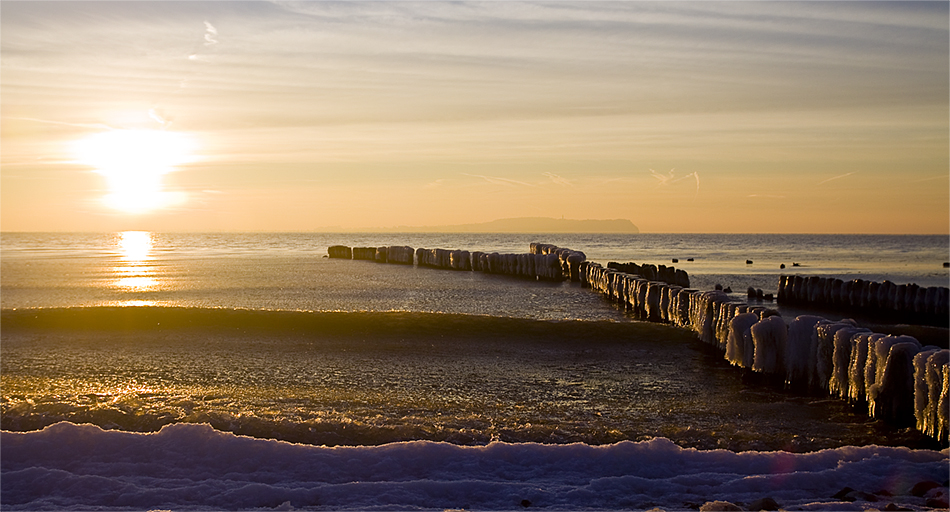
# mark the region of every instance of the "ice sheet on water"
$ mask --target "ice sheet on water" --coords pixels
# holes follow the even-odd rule
[[[236,436],[199,424],[174,424],[152,434],[105,431],[96,426],[59,423],[37,432],[2,434],[2,505],[5,510],[165,508],[183,510],[271,508],[276,509],[392,510],[462,508],[498,510],[521,508],[522,500],[550,509],[685,508],[716,500],[746,503],[769,496],[785,507],[838,509],[847,504],[831,497],[845,486],[874,493],[883,489],[894,494],[890,501],[922,509],[925,499],[908,495],[913,484],[927,480],[945,481],[949,452],[873,446],[851,446],[809,453],[706,451],[680,448],[665,438],[600,446],[581,444],[558,445],[494,443],[471,447],[424,441],[403,442],[371,447],[319,447]]]

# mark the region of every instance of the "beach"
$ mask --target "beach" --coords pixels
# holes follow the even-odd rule
[[[529,281],[506,276],[324,258],[327,248],[342,235],[178,235],[121,233],[108,235],[3,235],[3,340],[2,349],[3,506],[15,509],[107,508],[238,509],[516,509],[523,501],[553,509],[690,509],[715,500],[749,503],[767,497],[787,506],[836,510],[849,503],[833,496],[846,486],[870,494],[885,490],[892,502],[925,510],[928,497],[911,495],[913,485],[932,480],[945,487],[947,447],[919,432],[874,420],[845,401],[793,391],[759,375],[732,366],[690,331],[659,323],[643,322],[578,283]],[[800,259],[840,270],[826,275],[879,275],[889,268],[922,282],[939,280],[941,237],[896,239],[871,257],[837,255],[832,237],[824,237],[828,250],[811,249]],[[706,253],[708,260],[690,276],[694,286],[715,280],[777,279],[779,268],[751,272],[738,256],[747,237],[733,237],[731,250],[715,258],[709,244],[681,236],[680,255]],[[656,239],[605,235],[564,239],[577,248],[590,241],[590,258],[643,262],[658,259]],[[414,235],[408,242],[526,253],[528,235]],[[109,484],[81,491],[87,478]],[[376,235],[381,245],[401,238],[397,235]],[[374,235],[351,235],[368,246]],[[743,251],[761,261],[753,245]],[[365,462],[343,462],[340,453]],[[217,490],[195,496],[207,484]],[[515,466],[504,470],[496,456]]]

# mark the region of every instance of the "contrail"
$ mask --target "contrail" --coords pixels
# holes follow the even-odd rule
[[[671,169],[669,172],[669,176],[664,175],[659,173],[652,169],[649,169],[653,177],[659,181],[658,185],[662,186],[672,182],[675,169]]]
[[[820,182],[816,185],[820,185],[837,179],[849,176],[855,174],[860,171],[854,171],[848,173],[830,178]]]
[[[649,169],[653,177],[659,181],[658,186],[665,186],[674,183],[693,177],[696,183],[696,196],[698,196],[700,185],[700,180],[698,172],[693,172],[677,179],[674,175],[675,168],[669,171],[668,175],[661,174],[652,169]]]
[[[477,175],[465,173],[460,173],[466,176],[481,178],[492,184],[510,186],[520,185],[521,186],[534,187],[535,185],[519,181],[504,178],[487,176],[483,175]]]
[[[553,183],[564,186],[574,187],[573,183],[569,180],[558,175],[548,172],[543,173],[543,175],[548,177]]]

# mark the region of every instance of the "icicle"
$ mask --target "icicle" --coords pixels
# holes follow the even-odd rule
[[[926,433],[932,436],[931,432],[935,423],[933,418],[927,417],[927,408],[931,400],[927,376],[927,364],[930,357],[941,350],[937,347],[926,347],[916,354],[913,360],[914,372],[914,407],[916,422],[916,428],[921,432]]]
[[[831,392],[829,385],[834,369],[835,335],[841,329],[854,328],[856,324],[853,320],[846,319],[839,322],[829,323],[818,323],[815,327],[816,350],[811,383],[812,387]]]
[[[829,392],[833,395],[842,398],[849,398],[851,381],[850,372],[851,366],[855,356],[854,352],[856,345],[856,336],[861,333],[871,333],[866,329],[855,327],[846,327],[835,331],[834,336],[834,348],[832,360],[833,367],[831,376],[829,380]],[[865,354],[867,345],[865,343]]]
[[[950,386],[950,350],[943,349],[933,354],[926,361],[926,378],[928,390],[928,402],[924,410],[929,426],[925,433],[941,441],[947,441],[950,436],[950,421],[948,421],[948,405],[948,386]]]

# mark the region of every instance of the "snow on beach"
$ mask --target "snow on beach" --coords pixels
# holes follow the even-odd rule
[[[681,449],[666,438],[595,446],[580,443],[564,445],[494,443],[471,447],[424,441],[392,443],[380,446],[322,447],[236,436],[201,424],[172,424],[155,433],[129,433],[63,422],[32,433],[2,432],[2,505],[5,510],[117,510],[163,508],[181,510],[256,509],[409,510],[454,508],[504,510],[529,508],[566,509],[635,509],[694,510],[717,500],[745,506],[768,497],[787,510],[883,510],[891,504],[914,510],[930,509],[947,500],[948,451],[914,450],[902,447],[851,446],[805,453]],[[939,486],[927,490],[920,482],[937,482]],[[845,488],[856,490],[847,496],[838,493]]]

